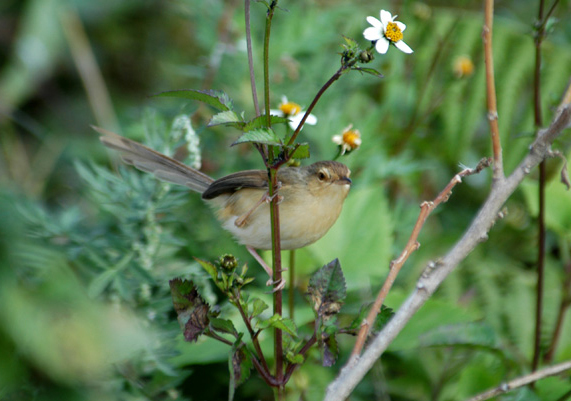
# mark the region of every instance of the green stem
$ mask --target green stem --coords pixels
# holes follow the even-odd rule
[[[535,322],[535,329],[534,348],[532,366],[532,372],[538,369],[541,353],[541,338],[542,316],[544,290],[545,250],[545,186],[546,180],[545,161],[542,161],[539,166],[539,194],[538,239],[537,280]],[[541,24],[536,34],[535,45],[534,100],[534,116],[535,126],[539,129],[542,125],[541,94],[541,45],[545,34],[543,20],[544,0],[540,0],[538,16],[538,20]]]
[[[260,115],[256,86],[255,80],[255,76],[253,62],[252,42],[251,38],[250,15],[250,0],[245,0],[245,23],[247,46],[248,64],[249,66],[250,78],[252,93],[253,100],[256,117]]]
[[[278,186],[277,173],[280,166],[274,166],[274,147],[270,145],[268,154],[269,194],[273,199],[270,205],[270,209],[272,240],[273,278],[278,284],[281,282],[281,273],[282,269],[281,258],[281,247],[279,217],[278,197],[273,197],[277,190]],[[268,9],[266,20],[264,43],[264,91],[265,111],[267,119],[267,127],[271,128],[270,103],[269,74],[269,45],[272,19],[277,5],[277,0],[273,0]],[[283,335],[282,330],[275,329],[274,334],[274,352],[276,367],[276,371],[275,376],[278,383],[283,383]],[[273,308],[275,313],[282,317],[282,290],[274,292]],[[284,385],[280,384],[277,391],[278,399],[283,399],[283,391]]]
[[[265,112],[267,119],[267,128],[271,127],[270,104],[269,72],[269,45],[272,19],[274,14],[275,7],[277,6],[277,0],[274,0],[269,7],[266,18],[265,34],[264,39],[264,90]]]
[[[295,305],[294,301],[295,285],[295,250],[290,250],[289,255],[289,287],[288,291],[289,291],[288,295],[289,317],[293,322],[294,316],[294,309]]]
[[[307,118],[323,94],[335,81],[339,79],[346,69],[351,67],[349,65],[343,64],[323,86],[318,92],[311,103],[297,127],[287,144],[287,146],[292,145],[295,141],[305,122]]]

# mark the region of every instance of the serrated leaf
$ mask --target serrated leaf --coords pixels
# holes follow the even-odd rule
[[[208,124],[209,127],[219,125],[232,126],[240,130],[244,129],[246,123],[234,112],[229,110],[227,111],[223,111],[214,115],[211,119]]]
[[[233,335],[237,335],[237,331],[232,321],[231,320],[215,318],[210,318],[210,326],[215,330],[220,332],[229,334]]]
[[[322,365],[325,367],[329,367],[333,365],[336,361],[338,356],[339,350],[337,341],[335,335],[331,335],[324,340],[321,344],[322,349],[323,357]]]
[[[188,90],[177,90],[162,92],[153,97],[173,97],[196,100],[203,102],[219,110],[223,111],[232,110],[233,106],[231,99],[222,91],[210,90],[195,90],[192,89]]]
[[[261,115],[247,122],[246,123],[243,129],[246,132],[256,129],[261,128],[267,128],[267,119],[266,115]],[[289,119],[288,118],[272,115],[270,115],[271,125],[283,123],[288,123]]]
[[[208,316],[210,307],[198,293],[196,287],[192,281],[184,280],[179,278],[169,281],[173,302],[179,323],[184,333],[185,340],[191,342],[196,341],[208,326],[209,322]]]
[[[253,308],[252,317],[256,317],[261,314],[264,310],[268,309],[269,307],[265,302],[258,298],[254,298],[253,301]]]
[[[233,394],[233,390],[238,386],[247,380],[253,367],[252,358],[250,353],[240,340],[233,345],[232,351],[229,356],[230,384],[230,394]]]
[[[358,47],[358,43],[353,39],[346,36],[342,35],[344,39],[347,44],[348,45],[353,48]]]
[[[269,128],[259,128],[245,133],[237,140],[230,146],[233,146],[242,143],[251,142],[260,143],[270,145],[281,145],[281,140],[273,130]]]
[[[380,313],[377,316],[373,325],[372,329],[372,333],[380,332],[392,317],[394,313],[393,309],[382,304]],[[366,318],[373,303],[369,303],[362,306],[357,317],[353,320],[348,328],[349,330],[357,332],[360,328],[362,323]]]
[[[374,76],[378,78],[383,78],[384,76],[383,74],[372,68],[364,68],[356,66],[355,65],[352,69],[360,72],[369,74]]]
[[[326,320],[338,313],[346,296],[346,288],[345,279],[342,272],[339,260],[335,259],[315,272],[312,276],[310,280],[307,294],[312,302],[312,306],[318,318]]]
[[[287,148],[296,149],[291,157],[294,159],[302,159],[309,158],[310,156],[310,151],[309,144],[305,143],[303,143],[296,147],[291,146]]]
[[[282,317],[276,314],[270,318],[266,320],[259,322],[258,326],[263,329],[270,327],[273,327],[284,331],[291,335],[292,337],[297,338],[297,329],[294,322],[291,319]]]
[[[216,283],[218,280],[218,273],[216,267],[211,263],[207,261],[205,261],[195,257],[195,259],[212,278]]]

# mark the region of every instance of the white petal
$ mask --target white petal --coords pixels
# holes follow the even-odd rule
[[[380,28],[383,26],[381,22],[377,18],[370,16],[369,16],[366,18],[369,23],[374,27]]]
[[[380,13],[380,20],[383,25],[385,28],[388,23],[393,21],[393,17],[392,17],[391,13],[385,10],[381,10]]]
[[[403,52],[408,54],[413,53],[413,50],[403,41],[401,40],[395,43],[394,43],[397,48]]]
[[[406,29],[406,25],[403,23],[399,21],[394,21],[394,22],[398,27],[401,31],[401,32],[405,30]]]
[[[380,28],[374,27],[370,27],[366,29],[365,29],[363,33],[363,36],[368,40],[372,41],[379,40],[382,36],[381,31],[382,27]]]
[[[336,144],[338,145],[342,145],[343,144],[343,140],[342,135],[336,135],[332,137],[332,141]]]
[[[284,95],[282,95],[281,100],[281,104],[289,103],[288,102],[288,100],[286,96]]]
[[[284,113],[280,110],[272,109],[270,109],[270,115],[273,115],[281,117],[285,117]]]
[[[317,123],[317,119],[313,114],[309,114],[305,122],[305,124],[314,125]],[[302,114],[301,112],[300,114]]]
[[[389,41],[385,38],[383,37],[376,42],[376,46],[375,46],[378,53],[383,54],[385,54],[387,51],[389,47]]]

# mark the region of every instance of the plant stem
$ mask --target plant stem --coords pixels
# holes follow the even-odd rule
[[[277,192],[278,185],[277,176],[279,165],[274,167],[274,147],[270,145],[268,154],[269,164],[268,172],[269,176],[269,196],[273,198],[270,205],[270,209],[272,241],[273,277],[277,286],[281,281],[282,266],[281,261],[281,248],[279,214],[278,197],[273,195]],[[266,18],[266,23],[264,41],[264,89],[265,111],[267,119],[267,127],[271,128],[270,103],[269,74],[269,45],[272,19],[277,5],[277,0],[273,0],[269,6]],[[275,377],[280,386],[278,387],[277,394],[279,400],[283,399],[283,334],[281,329],[275,329],[274,334],[274,352],[276,367]],[[274,292],[273,306],[274,314],[282,315],[282,290]]]
[[[252,327],[250,320],[246,314],[240,302],[239,294],[234,294],[234,303],[239,311],[242,318],[246,326],[259,359],[265,370],[269,375],[269,368],[266,361],[263,353],[260,346],[257,336]]]
[[[294,309],[295,305],[294,301],[295,285],[295,250],[290,250],[289,255],[289,288],[288,299],[289,313],[289,317],[293,322],[294,316]]]
[[[348,67],[347,65],[343,64],[323,86],[318,92],[311,103],[297,127],[289,141],[288,140],[287,146],[292,145],[295,141],[305,122],[307,118],[317,103],[320,98],[327,89],[337,80],[338,80],[343,73]]]
[[[563,285],[562,298],[560,304],[555,326],[549,348],[544,356],[543,361],[550,364],[553,360],[556,348],[560,338],[566,313],[571,304],[571,262],[568,262],[565,267],[566,278]]]
[[[252,93],[253,100],[256,117],[260,115],[255,78],[254,68],[253,61],[252,42],[251,38],[250,15],[250,0],[245,0],[245,23],[247,46],[248,62],[249,66],[250,78]]]
[[[538,242],[537,271],[536,306],[535,321],[534,348],[531,370],[534,371],[538,369],[541,353],[541,332],[543,303],[545,259],[545,184],[546,182],[545,159],[539,164],[539,189]],[[535,42],[535,61],[534,84],[534,120],[536,128],[539,129],[542,125],[541,94],[541,46],[544,35],[544,25],[543,20],[544,0],[540,0],[539,5],[538,19],[539,27],[536,33]]]
[[[494,162],[493,167],[493,176],[494,182],[499,182],[504,178],[503,163],[498,120],[496,92],[493,60],[492,37],[493,22],[494,4],[494,0],[485,0],[485,17],[483,31],[483,37],[486,75],[486,87],[488,114],[491,136]]]
[[[269,45],[271,29],[272,18],[273,18],[275,8],[277,4],[277,0],[274,0],[269,7],[266,17],[265,33],[264,38],[264,54],[263,58],[264,66],[264,90],[265,112],[267,119],[267,127],[271,128],[270,103],[269,73]]]

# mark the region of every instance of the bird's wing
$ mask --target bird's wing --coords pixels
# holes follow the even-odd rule
[[[253,188],[268,189],[268,180],[267,171],[261,170],[246,170],[231,174],[214,181],[202,195],[203,199],[212,199],[222,194],[229,193],[233,193],[238,190],[245,188]]]

